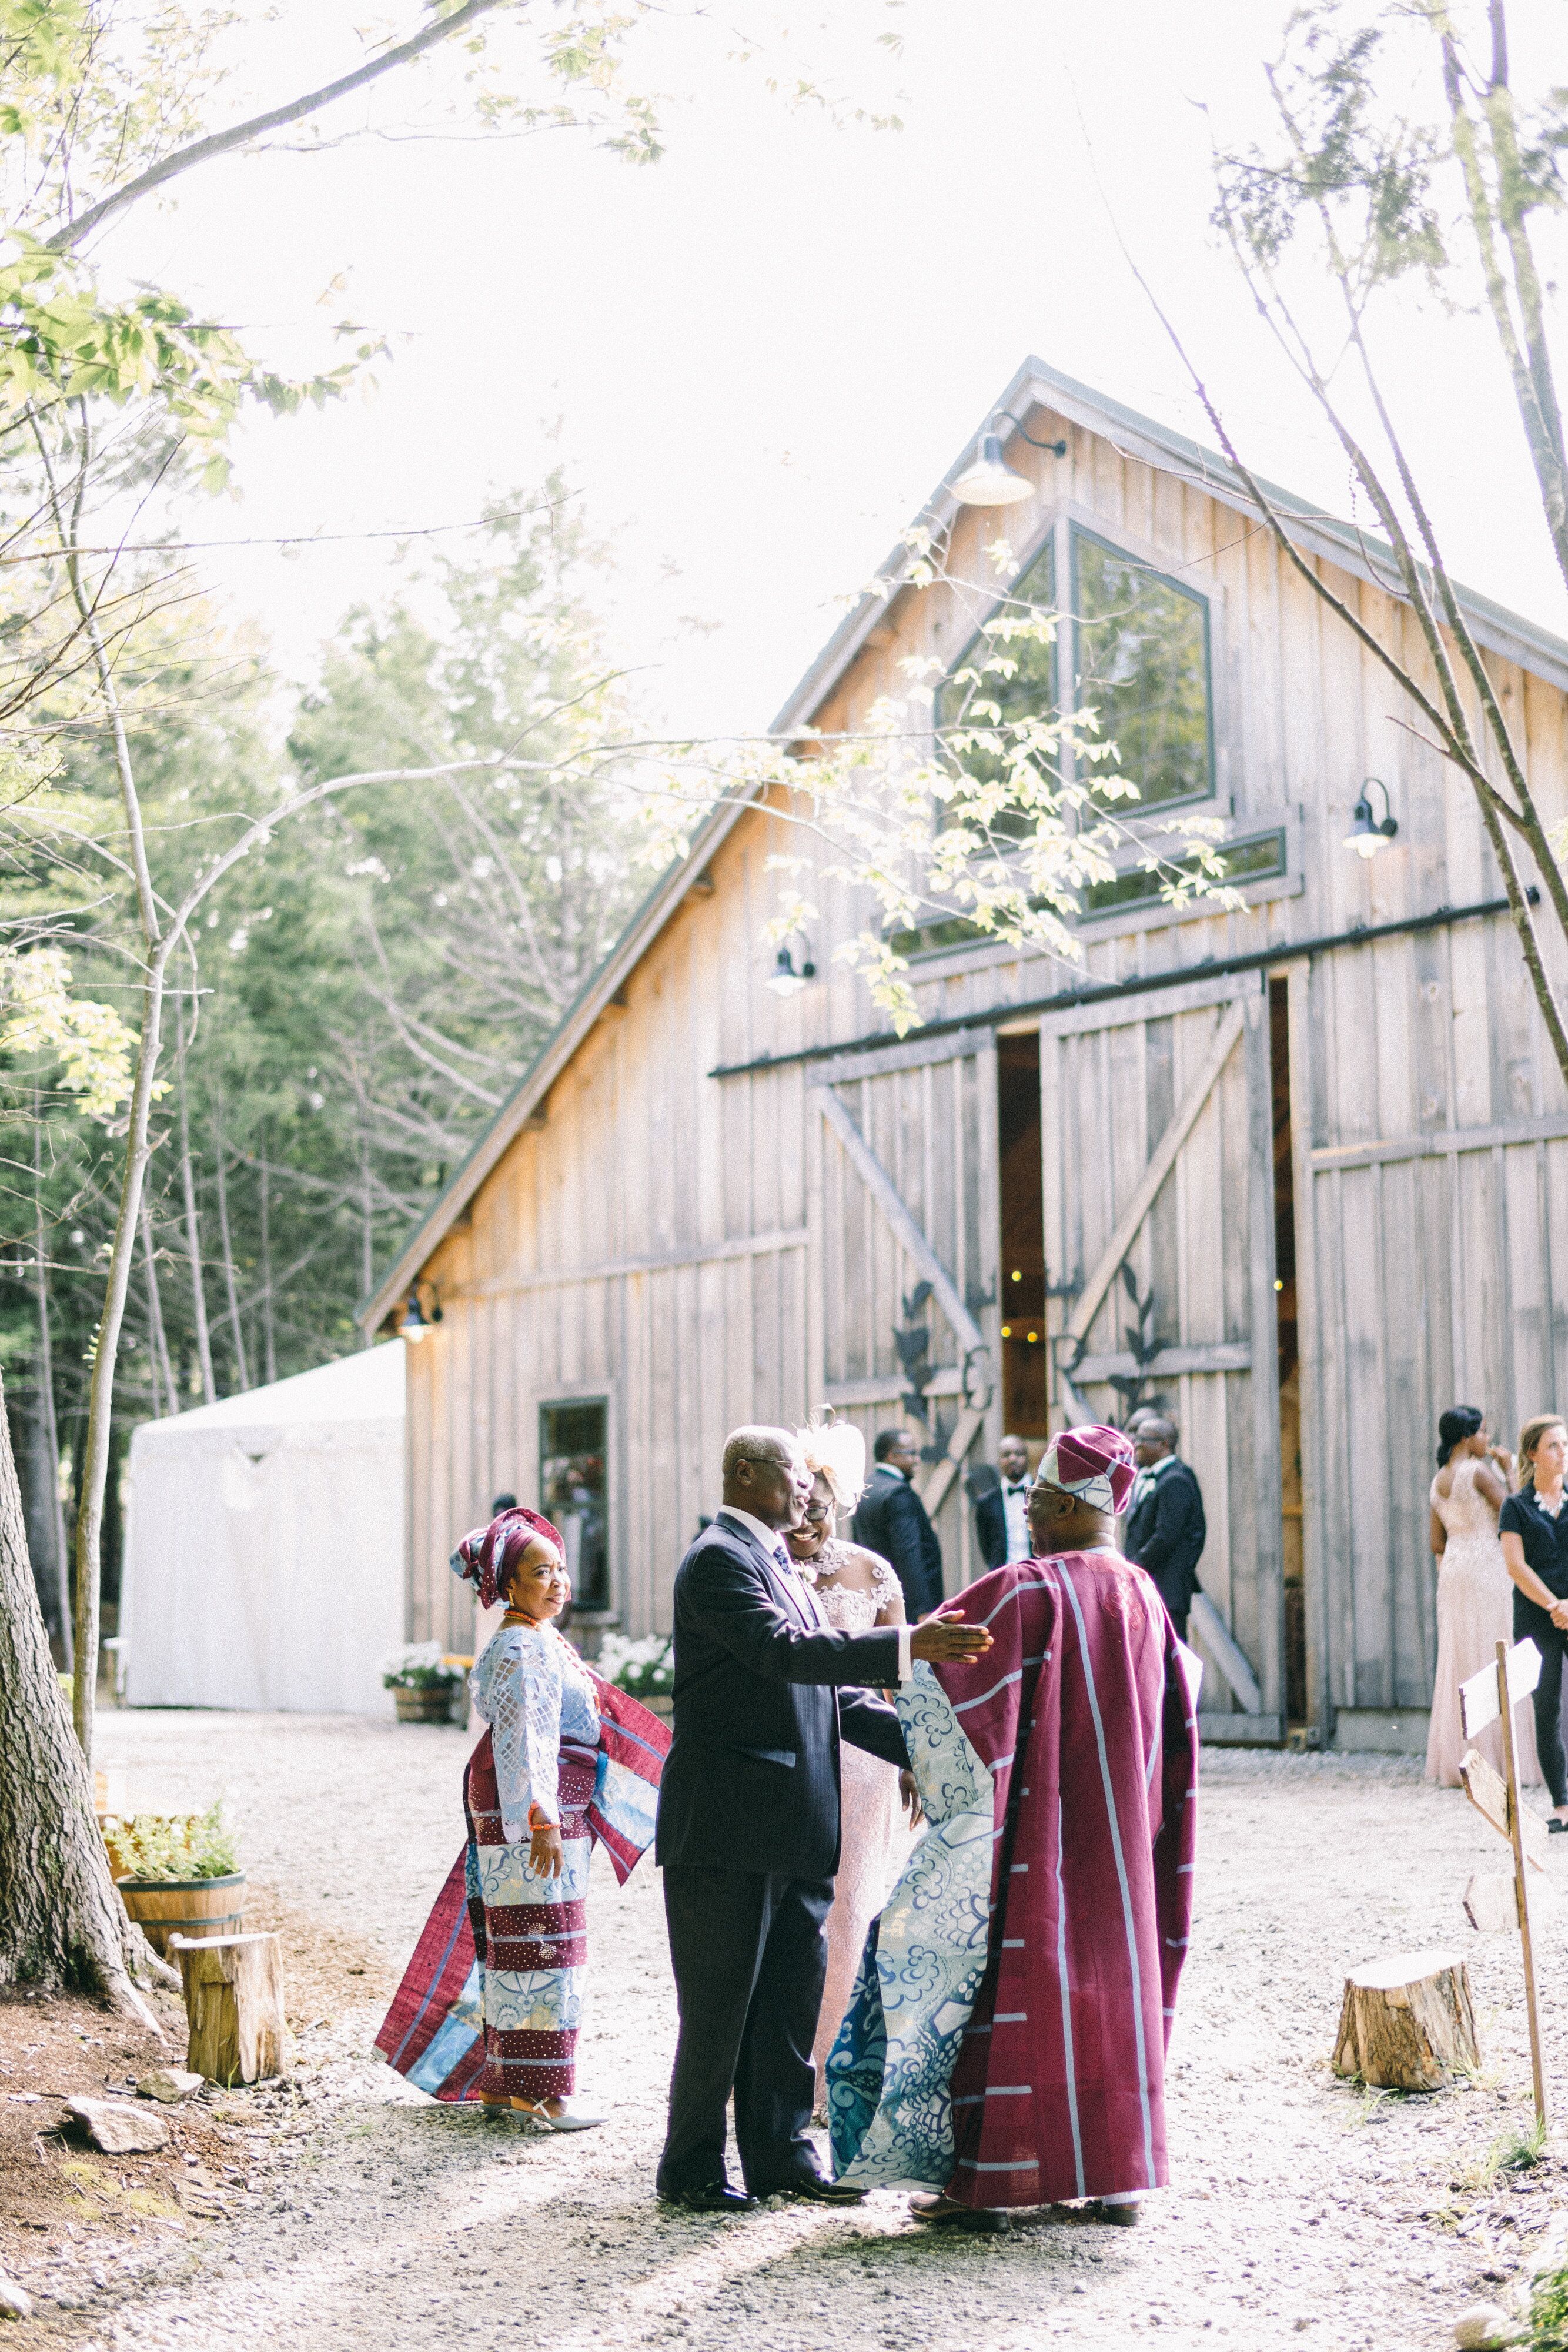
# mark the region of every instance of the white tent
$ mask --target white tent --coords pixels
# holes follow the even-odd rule
[[[379,1682],[382,1661],[404,1640],[404,1343],[399,1339],[270,1386],[137,1428],[131,1440],[120,1625],[128,1704],[382,1714],[391,1705]]]

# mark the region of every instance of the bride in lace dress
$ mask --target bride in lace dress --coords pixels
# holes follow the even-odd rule
[[[1494,1662],[1497,1640],[1512,1640],[1512,1589],[1503,1559],[1498,1531],[1498,1514],[1511,1485],[1512,1460],[1490,1444],[1484,1418],[1476,1407],[1458,1406],[1440,1415],[1438,1470],[1430,1488],[1431,1547],[1438,1570],[1437,1601],[1438,1652],[1431,1713],[1426,1777],[1446,1787],[1459,1786],[1459,1762],[1470,1743],[1462,1736],[1458,1684]],[[1541,1785],[1531,1709],[1517,1705],[1512,1715],[1516,1758],[1521,1785]],[[1474,1744],[1500,1773],[1503,1768],[1500,1727],[1494,1724],[1479,1734]]]
[[[827,1971],[813,2056],[816,2071],[816,2108],[825,2107],[825,2063],[852,1992],[868,1931],[903,1867],[920,1813],[912,1775],[845,1742],[841,1748],[841,1845],[833,1904],[826,1922]],[[800,1573],[812,1580],[822,1612],[836,1628],[858,1633],[906,1622],[902,1590],[889,1562],[865,1549],[840,1540],[833,1532],[837,1518],[853,1510],[865,1484],[865,1440],[852,1424],[837,1423],[800,1432],[800,1444],[815,1480],[803,1527],[785,1538]]]

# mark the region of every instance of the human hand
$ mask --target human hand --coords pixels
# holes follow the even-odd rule
[[[529,1863],[530,1871],[537,1876],[549,1879],[561,1875],[564,1869],[564,1853],[560,1830],[554,1824],[539,1823],[531,1830]]]
[[[899,1785],[901,1800],[908,1814],[908,1825],[912,1828],[918,1826],[925,1817],[914,1772],[909,1769],[904,1767],[899,1773]]]
[[[1568,1599],[1557,1601],[1551,1609],[1550,1613],[1552,1623],[1560,1629],[1568,1630]]]
[[[965,1622],[958,1613],[959,1604],[955,1601],[933,1612],[915,1626],[911,1636],[911,1655],[930,1663],[973,1663],[993,1645],[988,1630]]]
[[[1503,1474],[1506,1479],[1511,1481],[1514,1466],[1513,1456],[1506,1448],[1497,1445],[1488,1447],[1489,1457]]]

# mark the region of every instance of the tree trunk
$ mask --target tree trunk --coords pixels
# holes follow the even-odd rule
[[[200,1237],[190,1145],[185,1063],[184,998],[176,997],[176,1038],[181,1168],[188,1254],[190,1258],[194,1329],[205,1404],[212,1405],[217,1399],[205,1303]]]
[[[1333,2061],[1334,2071],[1376,2086],[1427,2091],[1441,2088],[1452,2074],[1474,2072],[1480,2063],[1466,1964],[1454,1954],[1431,1950],[1400,1955],[1364,1967],[1347,1976]]]
[[[68,1672],[74,1666],[74,1647],[68,1559],[63,1504],[59,1492],[59,1448],[54,1386],[51,1330],[42,1192],[42,1148],[43,1128],[40,1095],[34,1089],[34,1160],[36,1228],[36,1264],[39,1334],[37,1385],[39,1433],[48,1483],[46,1496],[38,1496],[40,1512],[47,1502],[50,1510],[54,1580],[57,1588],[59,1620],[64,1659]]]
[[[269,1179],[267,1159],[269,1145],[269,1131],[264,1126],[261,1141],[260,1193],[259,1197],[263,1329],[264,1333],[264,1370],[266,1382],[271,1384],[277,1381],[276,1332],[273,1295],[269,1230]]]
[[[134,1981],[172,1980],[124,1914],[95,1819],[91,1772],[76,1737],[51,1655],[28,1560],[20,1495],[5,1416],[0,1412],[0,1717],[5,1727],[0,1745],[0,1981],[85,1990],[158,2029]]]
[[[156,1271],[154,1242],[148,1200],[144,1191],[140,1203],[140,1221],[145,1254],[150,1318],[150,1343],[156,1355],[169,1395],[169,1411],[172,1415],[180,1412],[180,1400],[162,1311],[161,1297]]]
[[[245,1349],[226,1198],[221,1090],[214,1098],[214,1114],[217,1207],[227,1302],[227,1314],[231,1328],[239,1391],[249,1391],[250,1381]]]

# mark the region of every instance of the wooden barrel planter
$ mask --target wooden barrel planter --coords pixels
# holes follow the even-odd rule
[[[451,1724],[453,1701],[461,1685],[444,1685],[419,1688],[394,1687],[392,1694],[396,1706],[397,1719],[401,1723],[428,1723]]]
[[[169,1937],[176,1932],[195,1939],[236,1934],[242,1926],[246,1873],[240,1872],[221,1876],[185,1881],[120,1879],[117,1884],[130,1918],[141,1927],[156,1951],[166,1956]]]

